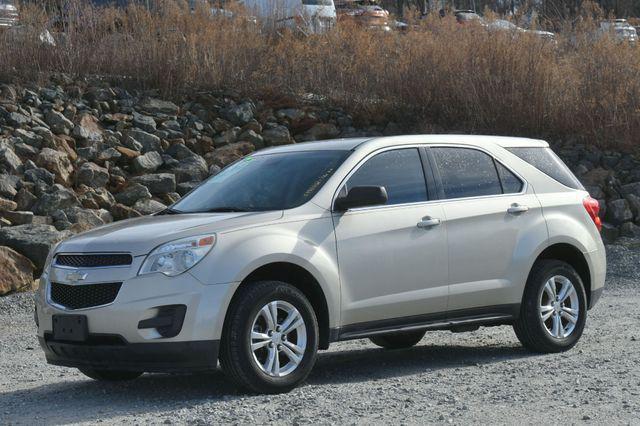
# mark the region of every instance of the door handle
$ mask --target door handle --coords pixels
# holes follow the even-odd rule
[[[529,207],[525,205],[517,204],[519,203],[514,203],[507,209],[507,213],[514,215],[516,215],[527,212],[529,209]]]
[[[437,218],[433,218],[429,216],[425,216],[421,221],[417,223],[417,227],[421,229],[428,229],[437,226],[441,224],[441,220]]]

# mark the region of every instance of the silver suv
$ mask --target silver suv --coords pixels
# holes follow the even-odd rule
[[[605,252],[599,233],[598,205],[544,141],[513,138],[433,135],[337,140],[291,145],[264,150],[236,161],[160,214],[106,225],[64,241],[50,252],[37,296],[36,318],[40,342],[49,363],[76,368],[97,380],[130,380],[145,372],[158,372],[215,369],[218,361],[231,379],[251,391],[272,393],[290,390],[306,378],[316,361],[317,349],[327,349],[332,341],[367,338],[384,349],[408,348],[418,343],[427,330],[471,331],[483,326],[511,325],[524,346],[536,352],[559,352],[573,347],[582,335],[588,310],[599,300],[605,280]]]

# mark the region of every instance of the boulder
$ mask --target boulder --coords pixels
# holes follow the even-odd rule
[[[214,146],[219,147],[227,145],[233,143],[237,140],[237,136],[240,129],[235,127],[224,131],[218,136],[214,138]]]
[[[89,209],[85,209],[78,207],[73,207],[64,211],[69,221],[74,224],[71,229],[75,232],[83,232],[105,224],[99,213],[95,210]]]
[[[175,175],[176,182],[200,181],[208,177],[208,166],[205,160],[201,156],[193,154],[195,156],[188,157],[180,161],[178,165],[172,168],[171,170]]]
[[[49,216],[54,210],[61,210],[80,205],[80,203],[74,192],[67,188],[60,188],[56,191],[43,194],[38,198],[33,207],[32,210],[36,215]]]
[[[87,142],[102,142],[103,138],[103,131],[99,121],[95,116],[85,113],[80,118],[72,133],[74,137]]]
[[[56,243],[72,235],[67,232],[60,232],[50,225],[39,225],[29,224],[10,227],[0,229],[0,246],[7,246],[30,259],[36,267],[37,276],[41,273],[47,256],[52,246]]]
[[[119,203],[123,204],[127,206],[131,206],[141,199],[148,199],[153,198],[147,187],[139,183],[132,183],[126,188],[121,192],[115,195],[115,200]]]
[[[141,110],[151,114],[177,115],[179,111],[179,107],[175,104],[169,101],[161,100],[153,98],[147,98],[139,102],[137,106]]]
[[[10,147],[6,146],[0,145],[0,173],[16,174],[20,172],[22,168],[22,161]]]
[[[235,125],[240,126],[247,124],[248,122],[252,120],[254,113],[254,106],[249,102],[244,102],[240,104],[232,104],[222,109],[221,112],[222,117],[230,122]]]
[[[27,211],[32,209],[38,198],[25,188],[21,188],[18,192],[14,198],[14,200],[17,204],[17,210]]]
[[[65,185],[69,185],[71,180],[71,175],[73,171],[73,168],[67,154],[50,148],[44,148],[37,157],[36,163],[37,165],[46,169],[55,175],[55,182]]]
[[[140,213],[130,207],[126,206],[122,204],[115,204],[110,208],[110,212],[112,215],[114,220],[123,220],[142,216]]]
[[[249,142],[254,145],[255,149],[257,150],[261,149],[265,147],[265,143],[263,137],[257,133],[253,130],[250,129],[243,132],[238,138],[240,141],[244,141]]]
[[[53,185],[55,182],[55,175],[47,170],[43,168],[36,167],[32,169],[25,171],[24,176],[25,180],[29,182],[37,183],[40,181],[49,186]]]
[[[27,130],[23,129],[16,129],[13,134],[23,142],[28,145],[38,149],[42,148],[42,144],[43,140],[42,136],[38,135],[32,131]]]
[[[631,210],[628,202],[624,199],[618,199],[609,202],[607,206],[607,212],[605,218],[608,222],[614,225],[622,225],[623,223],[631,221],[633,218],[633,214]]]
[[[94,188],[102,188],[106,186],[110,179],[109,171],[105,168],[101,167],[94,163],[90,162],[85,162],[76,172],[76,185],[85,185]]]
[[[262,135],[267,146],[275,146],[289,144],[293,142],[288,127],[281,125],[277,125],[277,126],[263,131],[263,135]]]
[[[34,280],[34,272],[35,266],[32,261],[9,247],[1,246],[0,249],[0,296],[17,291],[26,291],[35,289],[36,283]]]
[[[17,203],[11,200],[9,200],[0,197],[0,212],[12,211],[16,209],[17,207]]]
[[[115,148],[110,147],[98,153],[96,157],[96,160],[100,162],[111,161],[113,162],[118,160],[118,159],[122,157],[122,153]],[[128,149],[126,148],[121,148],[124,149]]]
[[[0,214],[12,223],[12,225],[17,225],[32,224],[34,215],[32,211],[6,211]]]
[[[311,141],[327,139],[332,139],[338,137],[341,131],[333,124],[329,123],[318,123],[301,135],[299,139],[301,141]]]
[[[139,156],[134,159],[133,162],[134,169],[139,173],[148,173],[153,172],[159,168],[163,163],[162,157],[159,153],[154,151],[151,151]]]
[[[640,226],[637,225],[631,222],[628,222],[623,224],[620,228],[620,235],[624,237],[627,237],[636,239],[640,239]]]
[[[256,146],[249,142],[240,142],[222,147],[215,150],[211,153],[207,155],[207,158],[211,164],[215,165],[221,168],[254,151]]]
[[[61,113],[54,110],[50,110],[45,116],[45,121],[50,128],[53,133],[58,134],[70,134],[70,131],[75,127],[73,123]]]
[[[15,179],[15,177],[10,175],[0,174],[0,197],[11,199],[17,194],[17,183],[19,179]]]
[[[20,158],[33,160],[37,157],[38,149],[32,146],[22,143],[16,143],[14,147],[14,151]]]
[[[303,110],[294,108],[284,108],[286,109],[281,109],[276,112],[277,117],[286,119],[292,122],[299,121],[305,116],[305,112]]]
[[[176,177],[170,173],[158,173],[156,174],[149,174],[136,177],[130,180],[134,183],[138,183],[148,188],[152,195],[161,195],[173,192],[176,190]]]
[[[138,128],[144,131],[149,132],[156,132],[156,122],[152,117],[134,112],[133,115],[133,125]]]
[[[633,182],[635,183],[631,183],[621,186],[620,190],[623,195],[631,195],[640,196],[640,182]]]
[[[154,151],[162,151],[161,139],[157,136],[139,129],[133,129],[128,132],[128,136],[141,145],[141,149],[143,153]]]
[[[119,146],[115,148],[121,155],[128,159],[132,159],[137,157],[137,156],[141,155],[139,151],[120,146]]]
[[[25,115],[18,112],[11,112],[6,115],[6,120],[9,125],[13,127],[19,127],[27,125],[32,122],[31,118]]]
[[[183,196],[199,185],[200,185],[201,182],[193,181],[191,182],[183,182],[178,184],[177,187],[177,193],[181,196]]]
[[[133,209],[137,211],[143,215],[149,215],[166,209],[165,205],[155,200],[151,199],[142,199],[133,204]]]
[[[180,160],[196,155],[195,153],[182,143],[173,143],[165,152],[165,154],[169,155],[175,159]]]

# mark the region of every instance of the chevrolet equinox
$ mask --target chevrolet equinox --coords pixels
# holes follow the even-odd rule
[[[511,325],[523,346],[541,354],[572,349],[583,333],[587,312],[599,299],[605,282],[605,251],[600,235],[599,205],[544,141],[503,137],[431,135],[332,140],[276,147],[253,153],[224,168],[167,209],[154,215],[105,225],[63,241],[50,251],[37,293],[35,314],[39,340],[50,364],[76,368],[95,380],[130,380],[146,372],[204,371],[220,366],[233,381],[252,392],[286,392],[305,380],[315,363],[318,349],[327,349],[332,341],[366,338],[386,349],[407,348],[417,344],[428,330],[472,331],[482,326]]]

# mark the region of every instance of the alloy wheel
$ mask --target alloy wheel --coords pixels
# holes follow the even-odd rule
[[[306,325],[300,312],[290,303],[281,300],[277,300],[268,303],[259,310],[252,324],[250,343],[254,361],[261,371],[272,377],[283,377],[293,372],[300,364],[306,351],[307,339]]]
[[[539,316],[546,331],[553,337],[559,339],[563,339],[569,337],[574,331],[580,315],[578,295],[572,282],[567,277],[560,275],[556,275],[549,279],[544,286],[540,296],[539,305]]]

